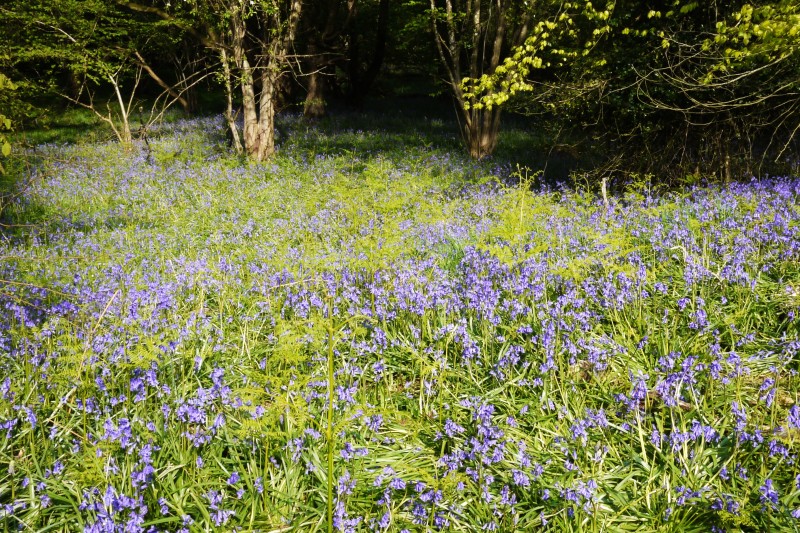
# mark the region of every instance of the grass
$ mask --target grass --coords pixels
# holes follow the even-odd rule
[[[221,118],[169,122],[130,155],[111,142],[39,146],[21,194],[4,210],[6,227],[0,258],[0,521],[7,530],[56,531],[702,531],[796,530],[800,496],[798,378],[800,283],[800,181],[778,178],[656,195],[644,188],[613,199],[608,207],[591,194],[535,185],[503,158],[477,164],[462,156],[447,123],[436,117],[420,121],[368,114],[308,124],[295,115],[282,115],[280,149],[274,160],[260,165],[230,157]],[[516,130],[508,138],[523,145],[524,133]]]

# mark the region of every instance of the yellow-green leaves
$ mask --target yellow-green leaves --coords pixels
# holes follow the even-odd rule
[[[8,139],[3,132],[12,130],[12,124],[10,118],[1,113],[0,114],[0,153],[4,157],[8,157],[11,153],[11,145]],[[13,90],[17,87],[4,75],[0,73],[0,92],[7,90]],[[0,173],[4,173],[4,167],[0,163]]]
[[[800,46],[800,4],[795,0],[785,0],[755,6],[747,3],[727,19],[716,22],[715,34],[704,41],[701,48],[705,51],[717,50],[719,55],[718,62],[709,69],[709,73],[720,72],[745,71],[754,67],[785,59],[797,52]]]
[[[553,8],[551,16],[545,16],[535,24],[525,42],[514,51],[495,72],[473,79],[465,80],[461,85],[470,108],[491,107],[504,104],[515,93],[533,91],[535,86],[528,79],[534,71],[550,68],[563,68],[575,60],[590,55],[592,50],[612,32],[611,20],[616,4],[615,0],[595,7],[592,2],[567,2]],[[592,65],[601,66],[607,62],[601,58]]]

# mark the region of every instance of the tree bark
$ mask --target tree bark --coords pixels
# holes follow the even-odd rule
[[[356,10],[356,0],[346,0],[344,7],[344,16],[342,16],[343,0],[321,0],[310,4],[311,11],[305,14],[304,32],[309,35],[308,39],[307,50],[308,59],[306,63],[308,70],[306,88],[307,92],[304,104],[304,117],[313,119],[323,117],[326,112],[326,96],[330,87],[328,81],[331,77],[333,65],[344,56],[345,52],[342,48],[339,38],[349,27]]]
[[[253,69],[247,56],[246,40],[246,27],[242,12],[237,11],[232,14],[231,21],[231,45],[233,50],[234,62],[240,74],[240,80],[242,95],[243,125],[243,138],[244,150],[247,155],[261,161],[263,150],[261,146],[259,113],[256,104],[255,86]]]
[[[325,60],[320,54],[320,49],[316,42],[313,40],[309,43],[308,48],[310,71],[308,77],[308,84],[306,96],[304,104],[304,117],[312,119],[317,119],[323,117],[326,112],[326,105],[325,101],[326,91],[324,75],[325,66]]]
[[[268,159],[275,153],[275,110],[279,83],[286,65],[288,49],[295,39],[302,7],[302,0],[292,0],[286,18],[282,20],[279,10],[270,14],[270,18],[261,22],[271,21],[274,25],[272,29],[266,27],[261,41],[260,58],[264,64],[260,66],[261,90],[256,110],[255,92],[253,71],[243,50],[241,67],[242,77],[243,102],[245,125],[245,152],[259,162]],[[277,36],[272,31],[282,30]]]
[[[120,120],[121,124],[115,125],[112,113],[109,106],[108,121],[121,144],[126,152],[131,150],[133,145],[133,138],[130,126],[130,113],[135,93],[139,82],[141,69],[137,73],[135,81],[133,85],[128,103],[126,104],[123,98],[118,77],[120,72],[107,76],[111,83],[118,102]]]
[[[256,102],[254,82],[252,69],[245,55],[238,64],[242,76],[241,85],[242,94],[243,124],[243,133],[244,147],[247,155],[256,157],[257,161],[262,159],[258,155],[260,151],[259,120]]]
[[[208,13],[217,17],[218,21],[213,23],[203,21],[194,26],[182,23],[168,11],[155,7],[124,0],[114,0],[136,11],[150,13],[177,24],[199,40],[202,44],[222,57],[228,103],[226,118],[232,134],[234,148],[241,146],[245,154],[259,161],[269,158],[275,151],[275,109],[281,75],[288,66],[288,52],[295,39],[304,0],[278,0],[255,2],[247,0],[222,0],[214,6],[206,6]],[[240,141],[233,114],[232,80],[235,76],[238,80],[242,94],[243,129]],[[260,82],[260,93],[256,84],[257,77]],[[222,12],[228,16],[221,17]]]
[[[262,84],[259,107],[258,134],[258,143],[256,148],[255,159],[261,161],[268,159],[275,153],[275,96],[277,87],[277,83],[280,73],[269,69],[264,69],[261,76]]]
[[[499,136],[500,117],[501,113],[499,108],[491,109],[474,109],[468,112],[470,119],[465,123],[464,132],[464,137],[470,156],[475,159],[479,160],[491,155],[496,148]]]
[[[231,79],[231,72],[229,60],[226,50],[222,48],[221,55],[221,60],[224,80],[227,105],[226,107],[225,118],[231,133],[231,144],[236,154],[239,155],[243,153],[243,149],[238,128],[236,124],[233,109],[233,87]]]

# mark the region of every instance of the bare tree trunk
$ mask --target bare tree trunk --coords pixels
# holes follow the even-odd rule
[[[328,82],[334,63],[343,57],[339,37],[348,30],[350,23],[356,12],[356,0],[320,0],[316,2],[309,2],[310,12],[306,11],[304,19],[305,23],[303,31],[309,35],[307,50],[308,60],[306,61],[307,69],[306,98],[304,104],[304,117],[313,119],[323,117],[326,112],[326,95],[330,87]]]
[[[316,43],[313,41],[309,43],[308,48],[310,71],[308,77],[308,84],[306,98],[304,104],[304,117],[314,119],[323,117],[326,113],[325,94],[325,81],[324,77],[325,59],[320,56],[320,49]]]
[[[114,129],[117,136],[120,142],[126,151],[130,150],[132,146],[132,136],[129,119],[129,105],[127,108],[122,97],[121,90],[117,79],[113,76],[108,76],[111,82],[118,100],[119,108],[119,112],[121,124]],[[113,116],[109,110],[109,117]]]
[[[238,128],[235,121],[235,117],[233,111],[233,86],[231,80],[231,70],[227,53],[224,48],[221,51],[221,60],[223,71],[227,104],[225,115],[226,121],[231,132],[232,144],[236,154],[239,155],[243,153],[243,149]]]
[[[496,107],[491,109],[474,109],[467,112],[470,116],[470,120],[466,121],[464,128],[464,137],[471,157],[475,159],[482,159],[492,154],[496,148],[499,136],[500,116],[500,109]]]
[[[68,76],[68,86],[70,90],[70,96],[75,100],[79,99],[81,95],[84,83],[78,76],[77,72],[69,69]]]
[[[282,14],[275,3],[276,10],[262,12],[259,20],[263,28],[263,34],[259,39],[248,33],[245,17],[248,9],[247,3],[241,0],[230,14],[230,31],[227,35],[229,44],[215,39],[213,46],[220,50],[226,82],[226,90],[228,94],[228,109],[226,119],[233,135],[234,147],[238,150],[241,146],[246,155],[261,162],[275,153],[275,109],[281,75],[287,63],[287,51],[294,40],[302,6],[302,0],[293,0],[287,13]],[[243,129],[242,142],[240,142],[232,111],[232,96],[231,71],[226,49],[231,50],[242,93]],[[260,92],[256,93],[256,68],[259,74]],[[248,52],[256,58],[252,64]],[[256,49],[253,41],[258,44]]]
[[[256,105],[255,87],[253,71],[247,56],[246,43],[246,25],[241,12],[234,12],[231,17],[232,31],[232,46],[235,64],[240,74],[240,80],[242,95],[243,123],[243,133],[244,149],[247,155],[261,161],[260,128],[258,112]]]
[[[259,119],[257,110],[253,74],[252,69],[246,57],[243,57],[239,67],[242,74],[241,87],[243,99],[242,103],[244,123],[243,129],[244,147],[247,155],[256,157],[257,161],[262,159],[258,155],[260,151]]]
[[[204,46],[221,54],[231,52],[233,69],[230,61],[223,60],[226,79],[231,86],[228,92],[228,112],[226,117],[236,145],[238,141],[238,132],[235,126],[232,108],[232,85],[230,81],[235,75],[241,86],[244,127],[242,137],[244,153],[259,161],[269,157],[275,152],[275,139],[274,126],[276,98],[282,72],[288,68],[288,52],[295,39],[304,0],[291,0],[288,4],[276,0],[255,2],[246,0],[226,0],[220,3],[220,14],[225,13],[222,23],[215,28],[215,24],[205,25],[203,33],[186,27],[189,32],[197,37]],[[168,12],[160,8],[122,0],[117,1],[135,11],[155,14],[165,20],[173,21],[174,17]],[[255,80],[256,71],[260,72],[261,90],[257,97]]]
[[[275,95],[277,87],[277,83],[280,73],[267,68],[262,71],[262,85],[259,105],[258,140],[257,152],[255,154],[256,160],[261,161],[268,159],[275,153]]]
[[[288,108],[292,105],[292,100],[295,93],[295,87],[293,84],[293,77],[284,75],[278,78],[274,97],[275,103],[274,105],[276,114]]]
[[[125,101],[122,94],[122,88],[120,84],[120,79],[123,68],[122,66],[113,74],[109,74],[108,78],[113,88],[117,100],[118,108],[117,112],[118,120],[115,119],[115,113],[112,112],[110,104],[107,104],[107,113],[105,116],[96,109],[92,100],[89,105],[81,104],[93,111],[97,116],[109,124],[125,151],[130,151],[133,146],[133,138],[130,126],[130,116],[137,88],[141,79],[142,67],[138,68],[136,74],[127,103]]]

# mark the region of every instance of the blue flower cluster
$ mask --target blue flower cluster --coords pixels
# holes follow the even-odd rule
[[[215,118],[168,125],[152,143],[157,157],[121,156],[114,145],[40,148],[59,157],[44,163],[14,209],[48,208],[59,215],[0,244],[0,496],[0,523],[9,530],[60,527],[88,532],[305,531],[331,524],[336,531],[442,531],[621,530],[637,523],[644,530],[733,530],[740,525],[763,531],[793,528],[800,514],[800,399],[797,395],[800,348],[800,181],[770,178],[655,197],[627,196],[606,204],[565,190],[530,191],[475,178],[487,169],[429,148],[416,154],[319,155],[303,150],[323,134],[288,116],[296,131],[274,163],[244,165],[221,155],[223,123]],[[189,141],[208,157],[183,160],[165,156]]]

